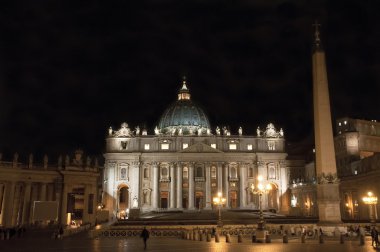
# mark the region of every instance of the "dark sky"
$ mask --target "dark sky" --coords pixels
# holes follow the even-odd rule
[[[380,119],[380,51],[380,0],[291,1],[228,1],[184,0],[128,1],[10,1],[0,7],[0,150],[5,153],[17,151],[22,154],[33,152],[39,157],[46,152],[52,155],[70,153],[77,148],[82,148],[86,153],[97,154],[104,152],[104,139],[109,125],[117,129],[124,120],[132,126],[145,124],[151,134],[165,108],[174,101],[183,75],[187,76],[193,99],[203,106],[213,126],[228,125],[233,133],[242,125],[245,133],[254,133],[257,126],[265,127],[271,121],[278,127],[283,127],[288,142],[299,142],[313,133],[311,65],[312,23],[317,18],[322,24],[322,42],[326,51],[333,118],[347,116],[370,119]]]

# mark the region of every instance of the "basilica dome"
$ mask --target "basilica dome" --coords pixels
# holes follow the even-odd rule
[[[159,133],[166,134],[177,135],[210,134],[210,126],[209,121],[206,115],[202,109],[193,102],[190,98],[190,94],[186,84],[186,80],[184,78],[182,87],[178,94],[178,100],[166,109],[166,110],[161,117],[159,122],[158,129]]]

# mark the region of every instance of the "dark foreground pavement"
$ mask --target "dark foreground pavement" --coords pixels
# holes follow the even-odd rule
[[[277,252],[275,251],[286,252],[295,252],[299,251],[306,252],[336,252],[340,251],[351,252],[361,252],[376,251],[371,245],[368,236],[364,246],[360,246],[358,240],[348,241],[340,245],[338,240],[327,240],[324,244],[320,244],[315,240],[307,240],[305,244],[302,244],[299,239],[290,240],[288,244],[283,244],[281,239],[273,239],[272,243],[266,244],[251,243],[248,237],[244,238],[243,243],[237,243],[237,237],[232,237],[232,243],[226,243],[224,237],[221,237],[220,243],[201,241],[182,240],[177,238],[159,238],[153,237],[148,240],[148,247],[146,251],[179,251],[183,252],[190,251],[218,251],[222,252],[227,251],[242,251]],[[24,238],[5,241],[0,241],[0,252],[11,252],[15,251],[20,252],[24,252],[29,251],[36,252],[55,251],[53,252],[63,251],[84,252],[88,251],[101,252],[117,252],[126,251],[131,252],[144,251],[142,240],[136,237],[124,239],[111,238],[89,239],[83,234],[59,240],[54,240],[49,238],[43,237]]]

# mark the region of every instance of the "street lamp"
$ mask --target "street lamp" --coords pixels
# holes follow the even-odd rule
[[[259,196],[259,204],[260,216],[258,224],[258,230],[263,230],[265,225],[264,216],[263,218],[262,201],[262,196],[267,193],[272,189],[271,184],[264,184],[262,183],[263,177],[259,175],[257,179],[258,181],[256,188],[254,184],[251,184],[251,189],[253,194],[258,194]]]
[[[217,225],[218,227],[222,227],[223,225],[221,215],[221,208],[224,203],[225,205],[226,200],[227,199],[222,197],[222,193],[220,192],[218,192],[217,197],[214,197],[213,199],[213,203],[218,206],[218,220]]]
[[[370,221],[372,225],[376,225],[377,213],[376,204],[377,206],[377,197],[373,195],[373,193],[369,191],[368,193],[367,191],[367,196],[364,196],[362,199],[364,203],[365,204],[369,206],[369,213]],[[373,208],[375,209],[373,212]]]

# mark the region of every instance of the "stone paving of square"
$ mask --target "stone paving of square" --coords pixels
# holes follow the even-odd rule
[[[282,252],[295,252],[299,251],[310,252],[336,252],[340,251],[355,252],[360,252],[377,251],[371,245],[370,237],[366,237],[366,241],[364,246],[360,246],[358,240],[353,240],[347,241],[341,245],[337,239],[331,240],[327,240],[322,245],[316,240],[307,240],[304,244],[298,239],[290,239],[288,244],[283,244],[281,239],[273,239],[271,243],[251,243],[249,237],[244,237],[243,243],[238,243],[236,237],[232,237],[231,243],[225,243],[225,237],[221,236],[219,244],[212,240],[212,242],[184,240],[176,238],[151,237],[148,241],[148,247],[146,251],[179,251],[183,252],[192,251],[215,251],[219,252],[238,251]],[[52,251],[57,252],[61,251],[80,252],[90,251],[99,252],[123,252],[121,251],[131,252],[144,251],[142,239],[136,237],[126,238],[106,238],[92,239],[88,238],[86,234],[81,234],[70,237],[59,240],[55,240],[48,237],[18,238],[4,241],[0,241],[0,251],[19,252],[44,252]]]

